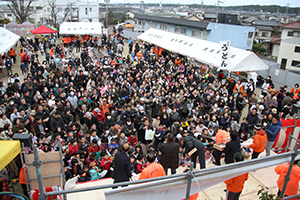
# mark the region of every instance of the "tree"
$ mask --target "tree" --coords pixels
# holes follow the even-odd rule
[[[35,0],[25,0],[27,1],[23,0],[9,0],[7,5],[16,18],[20,23],[26,22],[28,17],[33,13],[33,10],[30,10],[30,7],[31,3]]]
[[[121,19],[122,23],[123,22],[128,19],[129,19],[129,15],[124,13],[123,12]]]
[[[50,12],[52,24],[54,27],[58,28],[58,23],[57,23],[60,12],[64,14],[61,17],[62,22],[64,22],[70,13],[74,4],[75,3],[67,3],[65,8],[63,12],[62,9],[62,8],[56,5],[57,0],[49,0],[48,3],[48,4],[50,8]]]

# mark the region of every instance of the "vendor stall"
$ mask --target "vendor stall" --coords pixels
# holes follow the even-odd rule
[[[214,66],[215,67],[220,68],[221,62],[221,49],[220,44],[208,41],[182,35],[178,34],[155,29],[151,28],[139,36],[138,35],[138,39],[157,45],[160,47],[179,54],[193,58],[197,60],[202,63]],[[230,47],[230,64],[225,68],[221,69],[226,70],[233,72],[238,71],[254,71],[265,70],[269,68],[260,58],[256,56],[253,52],[240,49],[234,47]]]

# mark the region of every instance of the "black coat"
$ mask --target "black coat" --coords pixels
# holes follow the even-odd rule
[[[173,141],[167,141],[167,143],[163,143],[159,148],[159,151],[162,153],[161,156],[160,162],[164,168],[169,168],[174,169],[178,168],[179,162],[179,144],[178,144]]]
[[[226,144],[226,146],[224,150],[225,156],[225,162],[226,164],[230,163],[234,163],[234,155],[236,152],[240,152],[240,139],[239,136],[236,140],[232,140]]]
[[[122,152],[117,152],[115,156],[114,165],[114,172],[113,177],[115,181],[114,181],[115,183],[120,182],[122,182],[129,181],[129,180],[131,177],[131,165],[129,156],[126,153]]]
[[[197,139],[190,136],[186,136],[188,137],[184,137],[183,142],[184,140],[185,150],[185,154],[189,153],[192,149],[196,147],[198,151],[204,151],[205,149],[205,148],[202,142],[198,140]]]

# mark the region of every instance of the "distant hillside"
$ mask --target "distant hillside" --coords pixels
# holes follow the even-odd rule
[[[239,6],[225,6],[225,9],[228,10],[250,11],[255,12],[260,12],[261,10],[264,12],[277,13],[286,13],[286,6],[272,5],[241,5]],[[300,15],[300,7],[289,7],[288,10],[288,14],[291,14]],[[163,4],[163,6],[172,7],[176,7],[184,5],[185,4]],[[206,9],[216,9],[216,6],[212,5],[203,5],[203,8]],[[199,4],[188,4],[187,6],[191,7],[192,8],[199,8],[202,6]],[[151,6],[159,6],[159,4],[147,4],[147,3],[144,5]],[[223,7],[221,4],[220,9]]]

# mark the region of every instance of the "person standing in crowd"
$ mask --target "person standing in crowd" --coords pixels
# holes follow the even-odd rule
[[[179,164],[179,144],[174,141],[174,134],[171,133],[168,135],[167,142],[162,144],[158,149],[161,154],[160,162],[164,168],[166,175],[168,171],[168,168],[171,168],[171,174],[175,174]]]
[[[259,121],[258,115],[257,112],[257,108],[253,108],[249,114],[248,113],[247,119],[249,126],[249,131],[251,138],[253,135],[254,129],[254,125],[256,125]]]
[[[241,175],[225,181],[227,192],[227,200],[239,200],[239,197],[244,187],[244,183],[248,180],[248,173],[246,173]],[[243,155],[239,152],[238,152],[234,154],[234,162],[239,162],[244,161],[244,159]]]
[[[156,132],[156,128],[152,125],[149,123],[149,119],[148,118],[144,118],[142,119],[143,123],[140,127],[138,131],[138,139],[142,148],[143,154],[146,155],[149,148],[149,146],[153,144],[154,135],[152,135],[152,140],[151,138],[147,138],[147,134],[146,134],[148,130]]]
[[[267,141],[268,141],[267,135],[263,129],[262,128],[261,124],[257,124],[254,126],[254,130],[255,134],[253,139],[253,143],[246,147],[252,148],[253,149],[252,158],[250,159],[254,159],[258,158],[259,154],[265,150],[265,146]]]
[[[227,131],[220,129],[219,129],[215,137],[216,143],[217,144],[225,144],[229,142],[230,140],[230,135]],[[222,153],[224,152],[217,149],[214,149],[213,151],[213,155],[215,159],[215,161],[213,161],[213,164],[218,165],[218,166],[221,165],[221,161],[220,163]]]
[[[270,150],[271,150],[273,145],[275,141],[277,136],[279,133],[281,129],[282,123],[278,115],[273,115],[272,122],[266,132],[268,141],[267,140],[265,148],[266,150],[266,156],[269,156],[270,154]]]
[[[151,152],[147,154],[146,158],[149,163],[149,164],[142,172],[139,178],[139,180],[152,178],[164,176],[166,175],[165,171],[162,165],[154,162],[156,158],[156,157],[155,153]]]
[[[231,141],[230,140],[227,144],[226,142],[226,146],[224,150],[225,156],[225,164],[234,163],[234,157],[235,153],[240,151],[240,138],[238,137],[238,133],[235,131],[231,131],[230,135]]]
[[[115,166],[113,175],[114,181],[114,183],[124,182],[129,181],[132,175],[131,174],[131,165],[129,156],[126,154],[129,152],[130,148],[128,144],[126,142],[122,147],[122,151],[116,153],[114,160],[114,166]]]
[[[293,164],[292,170],[289,177],[290,179],[287,184],[287,186],[285,192],[283,196],[287,196],[296,195],[298,194],[299,183],[300,179],[300,169],[297,165],[297,164],[299,161],[300,160],[296,160]],[[279,164],[275,169],[275,173],[279,175],[279,177],[277,181],[278,189],[278,194],[277,192],[278,197],[281,195],[283,186],[285,181],[285,177],[287,174],[289,167],[290,163]]]
[[[189,136],[188,137],[188,133],[184,133],[183,136],[184,137],[182,141],[181,139],[181,144],[185,146],[185,151],[184,155],[187,157],[191,156],[191,161],[193,162],[194,166],[195,169],[196,167],[196,163],[197,157],[199,158],[200,168],[202,169],[206,168],[205,155],[205,147],[202,142],[193,137]],[[196,148],[196,152],[195,152],[191,155],[189,155],[189,152],[194,149],[195,148]]]

